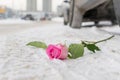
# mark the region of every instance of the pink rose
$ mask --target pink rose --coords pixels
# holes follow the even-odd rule
[[[49,45],[47,49],[46,48],[46,52],[50,59],[61,59],[62,60],[67,58],[68,54],[68,49],[65,45],[59,44],[55,45]]]

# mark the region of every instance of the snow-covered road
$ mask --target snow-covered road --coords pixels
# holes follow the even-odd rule
[[[62,61],[58,60],[49,60],[44,50],[35,48],[34,47],[26,46],[27,43],[33,41],[43,41],[48,44],[64,43],[66,41],[67,46],[71,43],[78,43],[82,40],[100,40],[110,36],[111,34],[106,33],[102,31],[99,31],[98,28],[94,27],[89,28],[73,29],[68,26],[65,26],[60,23],[52,23],[50,24],[40,25],[36,25],[39,27],[30,28],[20,32],[14,33],[8,35],[4,35],[0,36],[0,80],[120,80],[120,46],[119,48],[120,42],[120,36],[116,35],[113,39],[109,40],[109,41],[98,44],[99,47],[100,45],[101,51],[97,52],[94,54],[86,50],[84,56],[77,59],[71,60],[66,60]],[[107,30],[112,30],[110,26]],[[115,27],[119,29],[117,26]]]

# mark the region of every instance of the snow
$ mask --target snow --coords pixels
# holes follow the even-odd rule
[[[117,25],[113,27],[107,27],[100,29],[103,30],[104,30],[111,33],[120,34],[120,26],[117,26]]]
[[[51,19],[53,20],[51,21],[59,22],[63,22],[63,20],[64,22],[63,17],[55,17]]]
[[[119,45],[120,37],[119,35],[117,35],[112,39],[106,42],[104,42],[97,45],[101,47],[101,51],[97,52],[94,54],[86,50],[84,56],[77,59],[69,60],[71,59],[60,61],[62,60],[49,60],[48,57],[43,49],[40,49],[29,46],[26,46],[27,43],[33,41],[42,41],[46,43],[47,44],[49,44],[54,43],[52,44],[61,43],[65,43],[68,45],[72,43],[80,43],[81,40],[100,40],[110,36],[111,34],[102,31],[95,27],[88,28],[74,29],[70,28],[69,26],[65,26],[60,23],[56,22],[55,24],[55,22],[48,25],[44,25],[41,27],[37,27],[30,29],[17,33],[11,34],[4,36],[0,36],[0,80],[120,80],[120,49]],[[107,30],[111,30],[111,27],[108,27]],[[103,28],[104,31],[107,28]]]
[[[20,19],[16,19],[12,18],[14,19],[2,19],[0,20],[0,24],[21,24],[26,23],[24,24],[28,23],[31,23],[33,21],[27,21]]]

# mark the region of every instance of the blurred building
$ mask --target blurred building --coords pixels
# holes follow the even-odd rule
[[[57,6],[62,3],[63,0],[0,0],[0,6],[6,6],[15,10],[26,11],[40,11],[51,12],[49,11],[56,12],[57,10]]]
[[[37,11],[37,0],[27,0],[27,11]]]
[[[9,8],[4,6],[0,6],[0,19],[7,18],[8,18],[14,15],[13,11]]]
[[[52,5],[52,1],[50,0],[43,0],[43,11],[46,12],[51,12]]]

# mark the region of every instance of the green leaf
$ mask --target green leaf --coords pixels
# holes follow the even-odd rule
[[[31,42],[26,45],[30,46],[28,45],[33,46],[39,48],[41,48],[46,49],[47,47],[47,45],[45,43],[37,41],[33,41],[35,42]]]
[[[84,52],[84,46],[81,44],[71,44],[69,47],[69,51],[71,54],[71,56],[69,58],[75,59],[79,57],[82,57]]]
[[[86,46],[88,50],[89,50],[95,53],[95,51],[100,51],[99,47],[94,44],[87,44]]]

